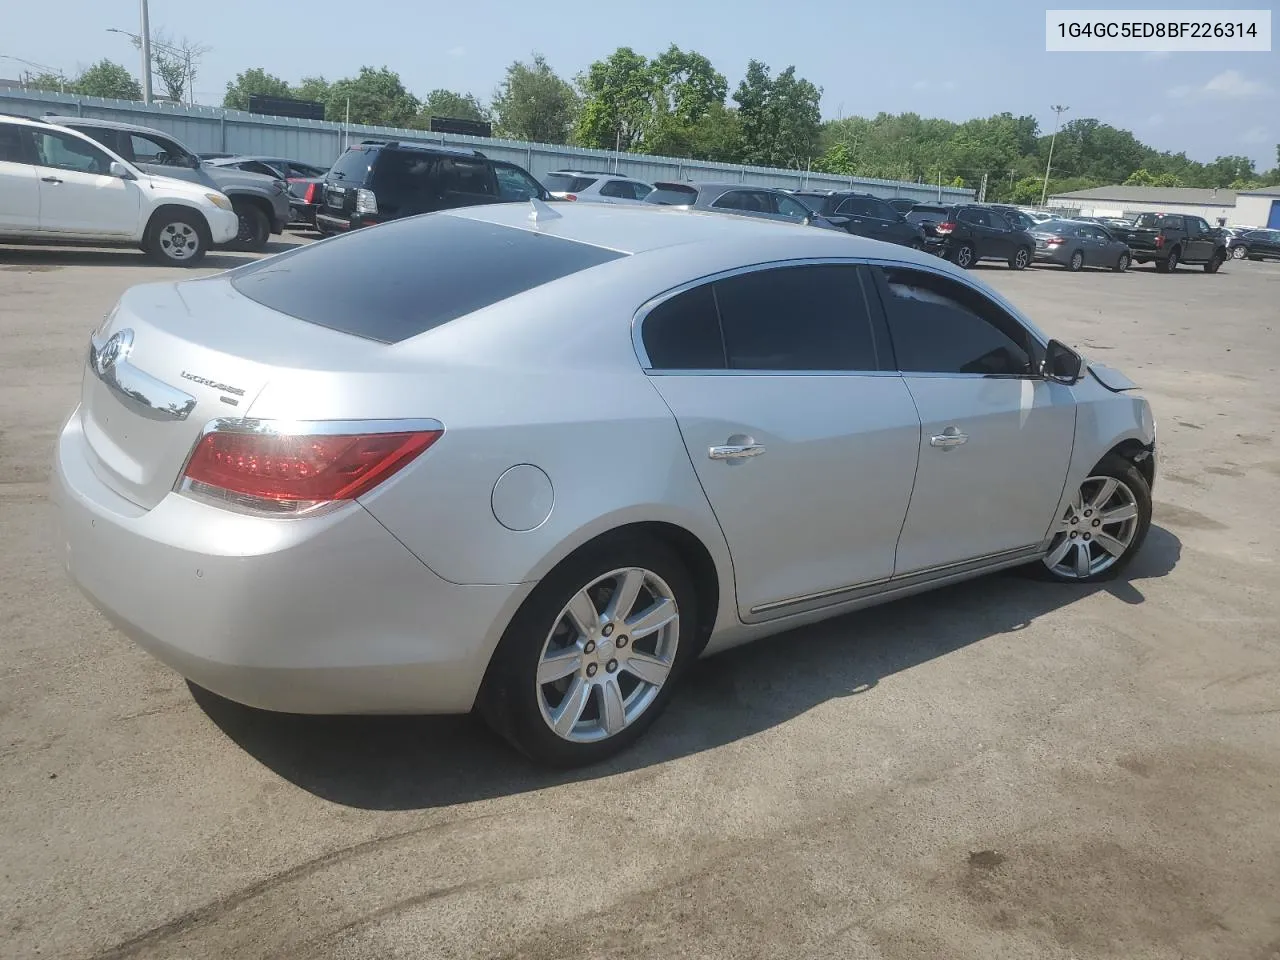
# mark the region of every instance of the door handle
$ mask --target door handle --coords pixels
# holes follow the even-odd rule
[[[59,184],[63,182],[63,180],[57,177],[53,176],[46,176],[41,178],[42,182],[48,183]]]
[[[709,458],[715,460],[726,460],[730,461],[741,460],[758,456],[765,452],[765,448],[762,444],[752,443],[732,444],[720,446],[713,446],[708,449]]]
[[[942,434],[930,437],[930,445],[939,448],[949,448],[959,446],[967,442],[968,435],[960,432],[957,428],[952,426],[945,429]]]

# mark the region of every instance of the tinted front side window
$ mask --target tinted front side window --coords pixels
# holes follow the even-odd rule
[[[457,193],[480,196],[496,196],[496,187],[489,175],[489,166],[483,161],[466,160],[446,157],[439,162],[440,191],[444,193]]]
[[[242,295],[270,308],[305,321],[353,335],[393,344],[554,280],[623,257],[618,252],[542,234],[446,215],[437,215],[394,221],[253,263],[232,274],[232,284]]]
[[[505,202],[525,201],[530,199],[543,197],[543,188],[528,174],[513,165],[497,163],[494,168],[498,184],[499,198]]]
[[[836,214],[879,217],[883,216],[875,207],[870,198],[860,197],[849,197],[843,201],[837,209]]]
[[[800,219],[810,216],[813,212],[806,206],[790,197],[783,194],[775,194],[773,198],[776,204],[776,212],[788,216]]]
[[[643,321],[642,339],[652,370],[697,370],[724,369],[726,362],[713,287],[708,283],[676,295],[653,308]]]
[[[596,182],[596,177],[579,177],[571,175],[553,173],[544,176],[543,181],[549,191],[554,192],[561,192],[574,193],[582,191]]]
[[[930,272],[890,268],[883,273],[887,286],[886,310],[898,364],[901,371],[952,374],[1025,375],[1032,373],[1029,339],[1024,329],[995,303],[965,285]]]
[[[173,166],[186,166],[186,153],[174,144],[148,135],[129,133],[129,137],[134,158],[139,163]]]
[[[698,196],[697,190],[692,188],[685,189],[676,187],[658,187],[644,197],[646,202],[658,205],[674,205],[678,206],[695,204]]]
[[[339,157],[330,170],[328,175],[337,180],[359,184],[364,184],[377,152],[353,148],[344,153]]]
[[[816,265],[764,269],[716,281],[715,288],[729,367],[737,369],[783,371],[877,370],[876,356],[868,311],[856,266]]]

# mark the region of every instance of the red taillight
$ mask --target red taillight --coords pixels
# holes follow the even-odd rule
[[[1064,242],[1064,238],[1059,236],[1051,236],[1046,239],[1046,243],[1049,245],[1056,245],[1060,244]]]
[[[322,506],[352,500],[372,490],[429,448],[443,434],[441,429],[370,433],[303,433],[275,432],[269,424],[252,421],[205,434],[197,443],[187,463],[180,489],[185,492],[263,513],[288,516],[311,512]]]
[[[570,193],[566,193],[563,197],[564,200],[571,201],[575,201],[578,199],[577,195]]]
[[[1164,243],[1164,236],[1158,233],[1157,234],[1154,239],[1154,242],[1157,249],[1162,247]]]
[[[939,234],[950,234],[955,228],[956,224],[953,222],[944,222],[942,223],[938,223],[935,227],[935,231]]]
[[[318,202],[317,195],[320,184],[312,182],[308,185],[304,198],[304,202],[308,204],[314,204]]]

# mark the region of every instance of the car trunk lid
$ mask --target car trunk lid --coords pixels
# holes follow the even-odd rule
[[[340,335],[281,315],[237,294],[227,281],[217,277],[180,284],[143,285],[127,292],[107,323],[93,336],[82,382],[80,411],[91,465],[102,481],[120,495],[146,509],[153,507],[173,488],[192,449],[207,424],[220,417],[244,417],[273,372],[353,350],[347,337],[341,349],[327,343]]]

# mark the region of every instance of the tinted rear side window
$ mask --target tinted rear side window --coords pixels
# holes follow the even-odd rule
[[[363,184],[366,178],[377,152],[363,149],[350,149],[339,157],[329,172],[330,176],[338,180]]]
[[[335,240],[263,260],[235,272],[231,281],[238,292],[258,303],[301,320],[360,337],[393,344],[546,283],[625,256],[615,251],[513,228],[445,215],[433,215],[391,222],[351,233]]]
[[[684,188],[660,185],[645,196],[645,202],[661,205],[691,205],[696,202],[698,195],[697,189],[691,188]]]
[[[715,286],[729,368],[778,371],[872,371],[878,369],[869,312],[855,266],[817,265],[765,269],[717,281]]]
[[[642,338],[651,368],[657,370],[693,370],[724,369],[726,363],[715,298],[711,284],[704,284],[672,297],[653,308],[644,320]]]

